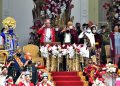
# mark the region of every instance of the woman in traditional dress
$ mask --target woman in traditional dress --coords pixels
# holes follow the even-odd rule
[[[30,81],[31,79],[29,74],[27,74],[26,73],[25,78],[23,81],[19,82],[18,86],[34,86],[34,84]]]
[[[118,24],[113,27],[113,32],[111,32],[110,37],[110,43],[111,55],[113,63],[117,64],[119,60],[120,56],[120,36],[119,29],[119,25]]]
[[[110,31],[109,31],[107,26],[106,25],[102,25],[104,26],[101,26],[102,31],[101,34],[102,38],[101,51],[101,56],[100,54],[101,59],[100,60],[101,64],[106,64],[107,62],[108,57],[110,57],[110,42],[109,37]]]
[[[51,82],[48,80],[48,74],[47,73],[43,73],[42,76],[42,81],[37,84],[37,86],[53,86]]]

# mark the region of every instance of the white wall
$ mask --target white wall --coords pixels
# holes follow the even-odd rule
[[[74,25],[76,22],[80,22],[81,24],[89,22],[88,21],[88,17],[89,19],[88,12],[88,0],[73,0],[72,3],[74,4],[74,8],[72,9],[71,16],[74,16]]]
[[[2,15],[3,19],[8,16],[11,16],[15,18],[17,22],[16,33],[17,33],[19,37],[19,41],[20,45],[24,45],[28,43],[28,40],[30,36],[29,35],[30,31],[31,32],[29,28],[33,25],[32,20],[33,22],[32,15],[33,1],[31,0],[3,0],[3,11]]]

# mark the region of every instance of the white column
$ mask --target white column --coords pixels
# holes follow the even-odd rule
[[[81,10],[80,5],[80,1],[82,0],[72,0],[72,4],[74,4],[74,7],[71,12],[71,16],[74,16],[74,20],[73,23],[76,24],[74,23],[79,22],[80,23],[81,22],[80,17],[81,13],[80,15],[80,8]]]
[[[80,11],[81,15],[80,16],[81,24],[86,23],[88,23],[88,14],[89,16],[88,11],[88,0],[80,0],[80,9],[81,7]]]
[[[72,9],[71,16],[74,16],[74,25],[76,22],[80,22],[81,24],[86,23],[88,23],[88,17],[89,19],[88,12],[88,0],[73,0],[72,3],[74,4],[74,8]]]

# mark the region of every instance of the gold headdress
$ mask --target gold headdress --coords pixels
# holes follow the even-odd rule
[[[4,19],[2,23],[4,28],[9,29],[9,27],[13,28],[14,30],[16,27],[16,23],[15,19],[11,17],[8,17]]]

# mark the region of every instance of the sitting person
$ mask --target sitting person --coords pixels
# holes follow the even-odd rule
[[[48,74],[47,73],[43,73],[42,76],[42,81],[37,84],[37,86],[53,86],[51,82],[49,81],[48,80]]]
[[[17,80],[15,84],[18,85],[20,81],[21,82],[25,80],[25,74],[27,74],[23,71]]]
[[[31,78],[32,78],[31,81],[32,83],[36,84],[38,76],[37,73],[37,69],[34,64],[33,65],[32,58],[31,60],[27,60],[25,64],[24,65],[23,71],[27,71],[30,72]]]
[[[8,83],[4,86],[16,86],[13,81],[13,78],[11,77],[9,77],[6,82]]]
[[[45,68],[39,60],[37,63],[36,61],[35,67],[37,68],[38,76],[38,82],[42,81],[42,74],[45,72],[41,70],[44,70]]]
[[[18,86],[34,86],[34,84],[29,80],[31,80],[30,75],[31,74],[26,74],[24,80],[20,82],[19,82]]]
[[[3,65],[2,70],[0,74],[0,86],[5,86],[6,82],[6,79],[8,75],[6,74],[8,74],[8,70],[6,66],[4,66]]]

